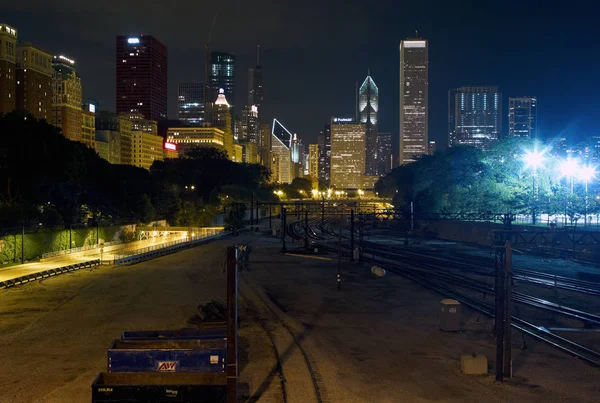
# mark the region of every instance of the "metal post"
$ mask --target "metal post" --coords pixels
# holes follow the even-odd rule
[[[25,221],[23,221],[22,230],[22,234],[21,251],[21,262],[23,265],[24,261],[24,244],[25,226]]]
[[[506,275],[505,284],[505,302],[504,323],[505,327],[504,349],[504,376],[508,378],[512,378],[512,339],[511,316],[512,277],[512,253],[510,238],[506,240],[505,249],[505,271]]]
[[[410,204],[411,220],[411,232],[414,232],[414,206],[412,200]]]
[[[321,219],[321,231],[323,234],[324,230],[324,225],[325,207],[325,200],[323,195],[322,197],[322,202]]]
[[[305,238],[304,236],[305,248],[307,252],[309,250],[308,235],[308,228],[309,230],[308,221],[308,210],[305,206]]]
[[[282,226],[281,233],[282,231],[282,243],[283,241],[282,248],[282,252],[285,253],[287,252],[286,243],[286,217],[287,211],[286,213],[286,208],[282,208],[281,214]]]
[[[227,367],[226,371],[227,381],[227,403],[237,403],[237,379],[238,375],[237,362],[237,262],[239,252],[237,248],[230,245],[227,249],[227,353],[226,357],[227,361]]]
[[[254,223],[254,192],[252,192],[251,202],[251,206],[250,225],[251,227]]]
[[[270,231],[272,231],[272,204],[269,203],[269,223]]]
[[[97,245],[99,245],[99,217],[97,220]]]
[[[69,235],[69,249],[73,248],[72,247],[72,224],[70,224]]]
[[[342,230],[343,220],[344,218],[342,213],[340,220],[339,238],[338,243],[338,265],[337,282],[337,286],[338,290],[341,290],[341,276],[342,254],[341,250],[342,240]]]
[[[496,381],[503,381],[504,373],[504,306],[505,308],[504,293],[505,288],[504,281],[505,276],[504,269],[504,246],[496,246],[495,251],[495,305],[495,322],[496,344]]]
[[[351,253],[350,258],[350,262],[354,262],[354,211],[355,210],[351,209],[350,216],[351,225],[350,244],[350,249]]]
[[[533,186],[532,192],[533,190],[532,205],[532,224],[536,226],[536,211],[535,207],[536,203],[536,193],[537,195],[536,188],[536,170],[534,167],[533,178],[532,176],[533,180],[532,188]]]
[[[363,234],[364,229],[364,225],[362,212],[359,212],[359,261],[362,262],[363,260],[363,240],[364,232]]]

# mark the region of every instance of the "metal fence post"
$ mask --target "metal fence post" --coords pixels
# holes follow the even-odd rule
[[[354,209],[351,209],[350,214],[351,227],[350,232],[350,258],[350,262],[354,262],[355,261],[354,256]]]
[[[226,371],[227,381],[227,403],[237,403],[237,379],[238,375],[237,360],[237,263],[239,251],[237,247],[229,246],[227,249],[227,359],[227,367]]]

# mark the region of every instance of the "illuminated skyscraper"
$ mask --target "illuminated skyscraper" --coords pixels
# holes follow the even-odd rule
[[[492,86],[474,86],[472,87],[463,87],[449,91],[449,126],[452,121],[455,125],[449,128],[449,146],[469,145],[483,150],[487,149],[500,138],[502,131],[502,94],[498,92],[498,87]]]
[[[527,137],[532,138],[537,138],[537,101],[536,97],[520,97],[516,98],[509,98],[509,136]]]
[[[331,123],[331,168],[330,185],[340,189],[359,189],[364,187],[364,177],[366,153],[365,150],[365,124],[357,123],[352,118],[332,118]]]
[[[117,113],[128,113],[134,110],[139,110],[147,119],[158,121],[167,119],[168,64],[168,48],[151,35],[130,36],[116,36],[116,107]]]
[[[271,168],[275,179],[274,180],[280,183],[291,183],[293,178],[291,152],[292,141],[293,137],[292,133],[288,130],[276,119],[274,119],[271,134],[271,151],[273,164]]]
[[[313,188],[318,188],[319,170],[319,144],[309,144],[308,165],[309,165],[308,172],[313,184]]]
[[[319,153],[319,180],[328,186],[330,182],[330,175],[331,153],[331,124],[328,122],[320,133],[318,137]]]
[[[0,22],[0,110],[0,114],[6,114],[11,112],[16,109],[16,83],[17,49],[16,45],[17,39],[17,31],[12,27]]]
[[[428,44],[425,39],[401,40],[400,48],[400,165],[412,162],[419,156],[427,153],[428,141]]]
[[[230,112],[234,117],[233,102],[235,102],[235,57],[233,54],[220,52],[210,52],[207,56],[207,77],[205,95],[205,104],[214,102],[222,88],[224,90],[224,94],[229,102]]]
[[[371,77],[370,72],[359,89],[358,100],[358,110],[360,118],[360,123],[365,124],[366,130],[366,175],[377,175],[378,162],[377,135],[378,113],[379,108],[378,103],[379,93],[376,85]]]
[[[28,112],[38,119],[43,119],[50,120],[52,111],[52,58],[51,54],[29,43],[17,43],[16,94],[16,105],[17,109]]]
[[[224,92],[224,89],[220,89],[215,102],[211,103],[212,114],[212,125],[220,129],[224,132],[223,141],[223,145],[227,154],[230,159],[234,159],[234,137],[232,127],[232,119],[230,107]]]
[[[178,85],[178,118],[185,126],[200,126],[204,119],[204,84],[200,82],[185,82]]]
[[[378,133],[377,140],[377,146],[378,150],[377,154],[378,158],[378,169],[377,171],[379,176],[383,176],[392,170],[392,137],[391,133]]]
[[[53,93],[52,112],[50,122],[55,126],[61,129],[62,134],[68,139],[82,142],[83,117],[82,104],[82,89],[81,80],[74,67],[75,61],[62,55],[54,55],[52,64],[53,68],[52,93]],[[88,145],[93,140],[95,145],[95,135],[87,138]]]
[[[259,121],[262,117],[263,95],[263,82],[262,67],[260,64],[260,48],[261,47],[257,46],[257,59],[255,68],[250,68],[248,72],[248,106],[255,105],[257,108],[257,110]]]
[[[250,107],[246,106],[242,111],[241,129],[239,139],[242,140],[246,140],[253,143],[258,146],[259,140],[259,131],[260,129],[258,119],[258,110],[256,105],[251,105]]]

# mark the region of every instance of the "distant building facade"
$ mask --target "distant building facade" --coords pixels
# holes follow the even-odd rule
[[[190,126],[200,126],[204,120],[204,84],[200,82],[183,82],[178,85],[178,119],[182,124]]]
[[[79,140],[77,140],[81,142],[90,148],[95,150],[95,114],[87,109],[81,109],[84,107],[80,106],[79,110],[81,111],[81,123],[80,130],[81,136]]]
[[[331,123],[331,168],[330,185],[339,189],[358,189],[363,187],[366,155],[365,146],[365,141],[366,129],[364,124],[360,123],[356,123],[353,119],[339,118],[332,118]]]
[[[117,113],[128,113],[133,110],[138,110],[149,120],[160,121],[167,118],[168,66],[168,48],[152,35],[140,35],[138,36],[116,36],[116,107]]]
[[[53,69],[52,86],[53,99],[50,123],[55,126],[61,129],[62,134],[67,138],[74,141],[82,141],[82,113],[82,89],[81,80],[74,67],[75,61],[63,55],[54,55],[52,65]],[[90,144],[90,139],[86,138],[88,145]]]
[[[309,144],[309,148],[308,161],[309,166],[308,170],[309,172],[309,176],[311,179],[313,184],[313,188],[318,189],[319,169],[319,144]]]
[[[378,167],[377,171],[379,176],[383,176],[392,170],[393,166],[392,147],[392,137],[391,133],[378,133],[377,139],[378,157]]]
[[[516,98],[510,97],[508,102],[509,106],[509,114],[508,118],[509,126],[509,137],[518,137],[537,138],[537,119],[538,115],[537,108],[537,97],[518,97]]]
[[[327,123],[321,131],[318,137],[319,153],[319,181],[323,182],[327,187],[330,182],[331,150],[331,124]]]
[[[359,88],[358,99],[358,110],[360,122],[365,125],[366,131],[366,162],[365,175],[377,175],[378,165],[378,156],[377,139],[379,100],[379,92],[375,83],[369,74]]]
[[[243,140],[251,142],[258,146],[259,144],[260,131],[258,115],[258,109],[256,105],[251,105],[243,108],[242,113],[240,133],[238,136],[239,140]]]
[[[229,53],[219,52],[210,52],[207,56],[207,77],[205,85],[205,108],[210,103],[214,103],[222,88],[225,96],[229,101],[230,111],[234,117],[234,107],[232,103],[235,99],[235,55]],[[209,115],[210,111],[209,109],[205,121],[212,121]]]
[[[0,115],[6,114],[11,112],[17,108],[17,89],[16,80],[17,58],[17,30],[14,28],[3,23],[0,23]]]
[[[488,149],[501,137],[502,129],[502,95],[496,86],[472,86],[458,88],[449,92],[449,146],[464,145],[472,146],[482,150]]]
[[[167,143],[175,144],[180,154],[185,154],[186,151],[193,147],[213,147],[224,150],[224,140],[225,132],[221,129],[216,127],[207,126],[203,127],[186,127],[168,128]]]
[[[50,121],[52,110],[52,77],[53,71],[51,54],[29,43],[18,43],[17,48],[16,87],[16,108],[29,113],[37,119],[44,119]]]
[[[271,160],[272,162],[271,169],[273,176],[273,181],[280,183],[291,183],[293,179],[293,171],[291,153],[292,140],[293,136],[291,132],[276,119],[274,119],[272,127],[271,138]]]
[[[428,41],[420,39],[413,40],[402,40],[400,46],[400,165],[406,164],[415,161],[417,157],[427,153],[428,139]]]

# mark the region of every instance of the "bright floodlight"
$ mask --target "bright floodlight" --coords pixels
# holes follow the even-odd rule
[[[578,172],[578,174],[579,178],[583,181],[589,181],[595,177],[595,168],[590,166],[584,166],[586,167],[581,167]]]
[[[536,169],[542,165],[545,158],[544,157],[544,152],[538,152],[536,148],[535,150],[531,152],[527,152],[523,159],[526,163],[526,167],[530,167],[530,166]]]
[[[569,159],[565,161],[563,161],[560,165],[560,170],[563,176],[568,177],[570,177],[574,175],[578,172],[578,161],[575,159]]]

